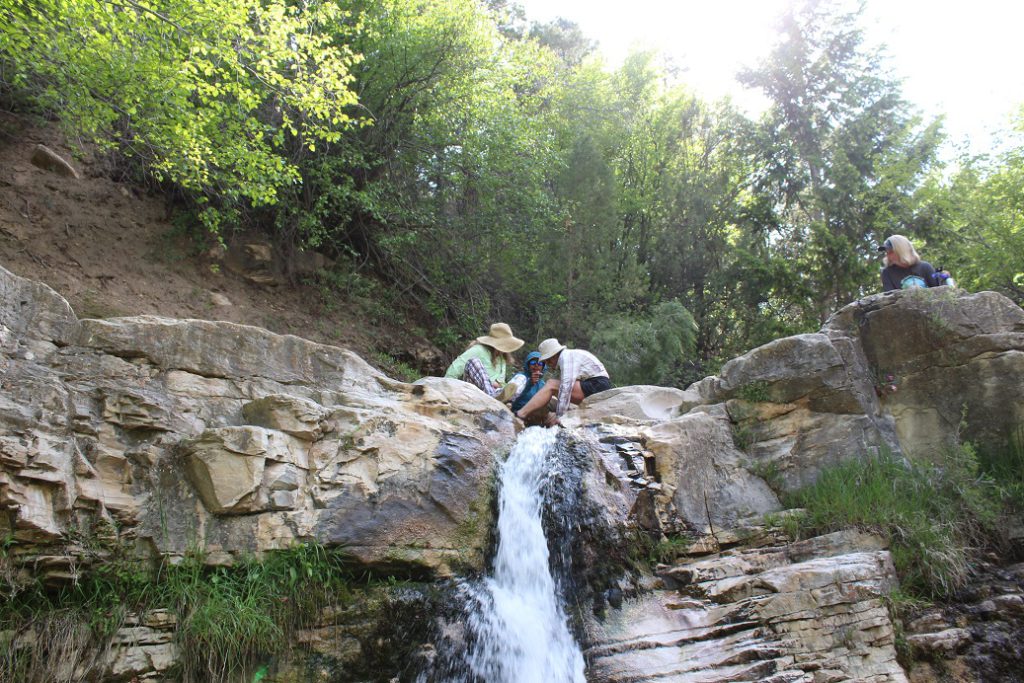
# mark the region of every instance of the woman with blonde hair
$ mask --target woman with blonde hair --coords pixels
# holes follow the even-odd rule
[[[937,276],[937,272],[930,263],[922,260],[909,239],[901,235],[892,235],[879,247],[879,251],[885,253],[881,275],[884,292],[919,287],[932,287],[945,284],[945,279]],[[943,273],[947,278],[949,273]]]
[[[523,345],[524,341],[515,337],[509,325],[502,323],[495,323],[490,326],[489,333],[474,340],[466,350],[452,362],[445,374],[446,378],[459,379],[473,384],[492,397],[497,397],[505,383],[508,367],[513,363],[511,353]]]

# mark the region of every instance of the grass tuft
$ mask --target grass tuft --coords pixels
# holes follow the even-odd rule
[[[346,603],[351,598],[350,575],[341,552],[315,544],[305,544],[267,554],[263,559],[245,558],[230,567],[207,567],[200,553],[191,553],[176,565],[164,564],[156,569],[116,552],[74,583],[55,591],[38,582],[22,587],[0,606],[0,629],[6,636],[0,643],[0,681],[40,682],[81,680],[99,673],[113,637],[129,615],[157,609],[170,609],[177,615],[176,641],[181,653],[180,679],[186,681],[227,680],[253,668],[260,661],[284,651],[296,630],[314,625],[324,607]]]
[[[985,547],[997,546],[1000,542],[1000,521],[1007,508],[1007,489],[983,470],[973,449],[967,446],[945,456],[942,466],[908,462],[889,453],[845,462],[823,471],[815,484],[783,497],[786,506],[804,508],[800,523],[803,532],[820,533],[853,527],[873,530],[887,536],[903,589],[908,595],[923,598],[946,598],[965,585],[974,557]]]

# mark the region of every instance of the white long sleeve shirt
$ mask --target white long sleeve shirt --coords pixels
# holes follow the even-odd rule
[[[572,389],[575,382],[600,376],[609,377],[607,370],[598,358],[589,352],[581,349],[565,349],[560,354],[557,366],[560,374],[560,382],[556,414],[560,417],[567,411],[571,398]]]

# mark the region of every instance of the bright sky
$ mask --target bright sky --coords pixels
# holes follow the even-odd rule
[[[994,145],[992,134],[1009,129],[1011,117],[1024,103],[1024,64],[1020,51],[1021,30],[1024,26],[1024,1],[1009,0],[867,0],[864,18],[867,42],[886,45],[893,74],[903,80],[904,97],[918,106],[927,117],[946,114],[946,129],[953,143],[969,139],[972,152],[988,152]],[[736,83],[734,75],[742,66],[754,66],[768,54],[776,39],[776,22],[789,0],[583,0],[517,0],[525,7],[528,20],[546,21],[560,16],[577,22],[587,36],[600,42],[600,49],[611,66],[617,66],[632,47],[657,48],[684,69],[681,79],[709,99],[729,94],[738,105],[755,114],[763,107],[763,100]]]

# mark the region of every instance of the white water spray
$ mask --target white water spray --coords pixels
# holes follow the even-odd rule
[[[498,543],[493,575],[484,581],[479,611],[470,618],[471,625],[479,638],[468,658],[473,673],[489,683],[585,683],[583,657],[568,628],[565,614],[559,603],[549,564],[548,548],[542,525],[542,487],[551,466],[548,458],[558,430],[535,427],[523,431],[499,472],[500,484]]]

